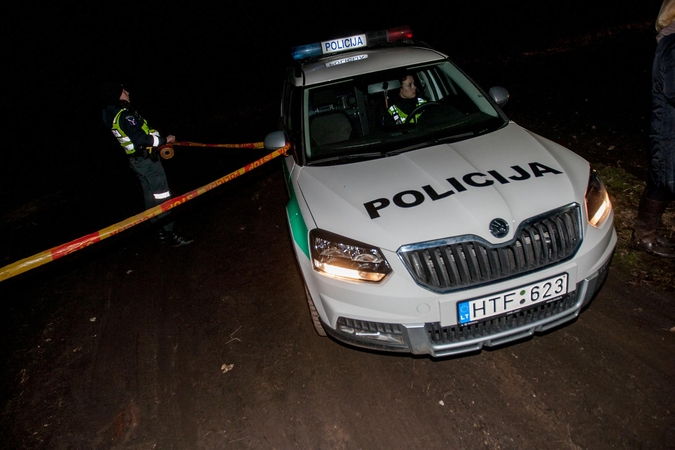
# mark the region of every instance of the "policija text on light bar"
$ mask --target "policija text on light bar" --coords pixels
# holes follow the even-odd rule
[[[365,47],[372,47],[381,44],[407,40],[412,39],[412,30],[409,26],[404,26],[357,35],[345,37],[309,44],[293,47],[291,53],[294,60],[300,60],[323,55],[343,52]]]

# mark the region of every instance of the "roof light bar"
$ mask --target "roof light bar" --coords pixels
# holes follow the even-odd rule
[[[402,27],[392,28],[375,32],[371,32],[367,34],[369,45],[375,45],[385,43],[390,43],[404,40],[412,38],[412,29],[408,26],[404,26]]]
[[[342,52],[364,47],[371,47],[379,44],[390,43],[410,39],[412,38],[412,29],[408,26],[394,28],[334,39],[326,41],[293,47],[291,53],[293,60],[300,60],[323,55]]]

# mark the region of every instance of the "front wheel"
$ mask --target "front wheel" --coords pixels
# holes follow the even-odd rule
[[[310,312],[310,314],[313,324],[314,328],[318,335],[323,337],[327,336],[322,324],[317,310],[313,300],[308,290],[307,286],[304,286],[305,290],[306,297]]]

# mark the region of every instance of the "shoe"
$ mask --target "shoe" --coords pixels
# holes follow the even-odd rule
[[[645,236],[636,229],[631,236],[631,246],[635,249],[645,251],[653,255],[669,258],[675,258],[675,247],[671,247],[660,244],[658,236],[655,234],[649,236]]]
[[[662,235],[658,233],[658,227],[668,202],[650,200],[643,196],[640,202],[634,230],[632,234],[630,243],[633,248],[658,256],[670,258],[675,258],[675,247],[671,238]]]
[[[159,240],[161,244],[170,243],[172,247],[178,247],[188,245],[194,242],[194,239],[187,238],[176,233],[172,231],[168,232],[164,230],[159,230]]]
[[[661,246],[671,248],[675,248],[675,238],[658,233],[657,236],[657,243]]]
[[[194,242],[194,239],[188,238],[185,237],[172,232],[171,235],[171,241],[172,247],[178,247],[188,245]]]

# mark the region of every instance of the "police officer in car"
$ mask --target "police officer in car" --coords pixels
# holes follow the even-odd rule
[[[400,79],[400,89],[398,95],[394,95],[392,100],[388,101],[387,110],[389,117],[385,116],[384,125],[401,124],[415,120],[415,118],[408,119],[409,114],[417,107],[426,102],[427,100],[420,96],[418,94],[413,75],[407,74]]]
[[[150,128],[146,120],[139,115],[131,105],[129,92],[119,83],[105,83],[102,87],[102,100],[105,106],[102,112],[102,116],[105,126],[109,128],[124,150],[129,159],[130,166],[140,181],[144,197],[145,208],[148,209],[167,201],[171,196],[169,187],[165,172],[159,157],[159,147],[175,141],[175,136],[162,137],[157,130]],[[161,225],[159,232],[159,238],[162,243],[168,242],[175,247],[190,244],[193,240],[185,238],[176,232],[173,221],[167,220],[168,211],[150,219],[151,224],[160,221]]]

